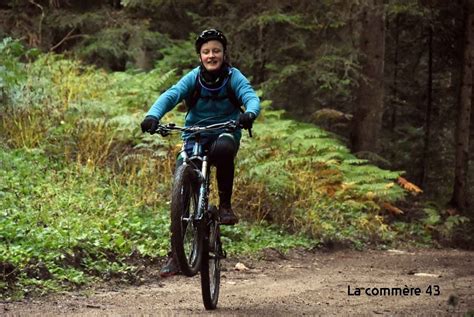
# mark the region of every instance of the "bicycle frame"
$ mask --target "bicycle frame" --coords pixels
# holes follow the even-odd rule
[[[201,286],[204,305],[207,309],[215,309],[218,301],[220,284],[220,260],[226,257],[225,251],[223,250],[220,235],[218,212],[215,206],[210,207],[209,202],[211,175],[208,153],[203,148],[201,132],[208,131],[234,130],[240,126],[232,120],[222,123],[213,124],[203,127],[196,126],[190,127],[178,127],[173,124],[159,125],[157,130],[163,137],[174,131],[179,131],[189,133],[195,141],[191,154],[187,154],[185,143],[180,154],[183,159],[183,164],[176,169],[176,183],[173,187],[171,209],[172,223],[172,243],[180,268],[186,276],[194,276],[199,268],[201,279]],[[191,250],[185,250],[184,245],[191,241]],[[189,209],[190,201],[194,201],[194,207],[192,213]],[[198,193],[194,180],[196,176],[199,187]],[[194,198],[189,195],[187,191],[191,191]],[[190,232],[186,230],[192,228]],[[191,232],[191,236],[186,235]]]
[[[209,162],[207,154],[202,154],[203,149],[201,142],[201,132],[206,131],[212,131],[218,129],[229,129],[234,130],[239,127],[236,121],[232,120],[225,122],[202,127],[198,126],[188,127],[179,127],[172,123],[165,125],[159,125],[157,132],[163,136],[167,136],[173,131],[189,132],[193,134],[195,139],[195,144],[194,144],[191,156],[189,157],[183,146],[182,153],[183,159],[183,164],[194,165],[193,167],[198,173],[198,178],[200,182],[199,195],[198,210],[193,220],[198,221],[202,220],[208,209],[209,188],[210,184],[209,175],[210,177]],[[196,165],[191,162],[198,160],[201,164],[201,170],[196,169]]]

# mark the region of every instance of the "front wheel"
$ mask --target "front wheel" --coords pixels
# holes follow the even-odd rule
[[[187,276],[195,276],[199,270],[202,254],[202,243],[198,233],[198,223],[194,220],[194,216],[197,212],[198,204],[198,187],[196,180],[194,169],[188,165],[184,164],[177,168],[175,176],[172,193],[171,210],[171,245],[182,273]]]
[[[200,272],[201,278],[201,285],[203,302],[206,309],[211,310],[216,309],[219,295],[220,283],[221,261],[223,254],[220,237],[220,232],[218,223],[211,220],[209,225],[206,229],[206,235],[203,240],[203,253]]]

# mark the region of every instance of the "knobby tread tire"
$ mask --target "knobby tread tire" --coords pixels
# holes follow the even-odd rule
[[[192,222],[188,223],[187,227],[183,227],[183,217],[189,217],[190,208],[196,210],[198,202],[197,185],[193,186],[193,180],[194,170],[188,165],[181,165],[176,171],[172,190],[171,209],[171,243],[173,251],[182,273],[187,276],[195,276],[199,271],[202,255],[202,239],[198,236],[197,229],[193,234],[194,239],[193,248],[195,255],[192,261],[189,260],[190,254],[186,254],[185,243],[185,234],[187,229],[193,229],[188,227],[189,225],[193,226]]]
[[[220,285],[220,270],[219,263],[215,264],[210,256],[210,236],[211,234],[209,226],[200,232],[206,235],[203,237],[201,266],[200,271],[202,296],[204,305],[207,310],[214,310],[217,306],[218,299],[219,295]],[[217,256],[217,245],[221,238],[217,237],[213,242],[213,248],[212,252],[216,258]],[[214,276],[211,276],[212,272],[215,268],[214,265],[218,266]],[[214,283],[214,291],[211,286]],[[219,262],[221,260],[216,260]]]

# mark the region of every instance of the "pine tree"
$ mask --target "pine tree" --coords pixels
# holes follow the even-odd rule
[[[455,173],[453,193],[451,204],[462,211],[466,211],[468,206],[468,201],[467,174],[469,162],[470,123],[473,95],[473,72],[474,50],[474,1],[470,0],[464,0],[464,12],[465,26],[464,30],[465,34],[464,39],[464,56],[462,73],[462,81],[459,100],[459,108],[457,122],[455,148],[456,157],[455,160]]]
[[[357,94],[357,107],[354,113],[353,124],[351,134],[351,144],[354,152],[366,151],[373,152],[377,152],[379,141],[382,121],[383,109],[384,87],[384,36],[385,32],[384,17],[384,6],[382,0],[371,0],[364,3],[361,16],[362,23],[360,39],[360,46],[362,57],[362,77],[359,82],[359,86]]]

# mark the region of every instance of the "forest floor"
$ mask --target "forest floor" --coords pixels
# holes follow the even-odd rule
[[[225,270],[222,275],[220,297],[217,310],[211,313],[215,316],[292,316],[315,315],[422,315],[431,316],[474,315],[474,252],[449,249],[419,249],[415,250],[390,250],[384,251],[368,250],[361,252],[349,250],[311,252],[296,250],[284,255],[269,249],[258,258],[231,258],[224,261]],[[88,316],[143,315],[209,315],[202,305],[199,276],[191,278],[176,276],[162,280],[157,275],[158,267],[148,267],[145,282],[138,286],[125,285],[112,282],[89,289],[52,295],[20,301],[0,303],[0,315],[43,316],[72,315]],[[242,263],[246,267],[239,271],[237,263]]]

